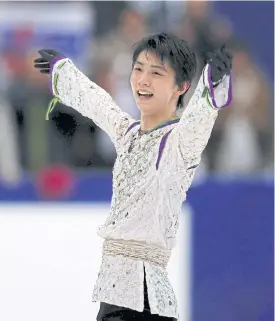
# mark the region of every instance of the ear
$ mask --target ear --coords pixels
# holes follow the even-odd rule
[[[179,85],[177,89],[174,93],[174,97],[177,99],[183,94],[187,92],[190,87],[191,84],[188,82],[184,82],[180,87]]]
[[[190,87],[191,83],[190,85],[190,82],[184,82],[182,86],[180,87],[178,91],[179,95],[179,96],[187,92],[187,91]]]

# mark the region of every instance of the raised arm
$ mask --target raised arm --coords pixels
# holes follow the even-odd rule
[[[44,67],[47,66],[51,77],[51,86],[52,94],[60,101],[64,104],[73,108],[84,116],[92,119],[95,123],[97,125],[107,133],[116,146],[122,136],[123,137],[124,133],[129,126],[134,121],[129,114],[122,112],[109,94],[102,88],[93,82],[80,71],[77,68],[70,59],[60,55],[54,51],[50,50],[44,50],[39,52],[43,56],[35,61],[39,63],[35,66],[41,66],[43,62],[38,62],[44,59]],[[50,53],[56,53],[53,55]],[[45,61],[48,61],[48,65]]]
[[[213,59],[205,66],[194,93],[188,105],[183,113],[180,121],[171,133],[169,140],[170,149],[173,148],[176,153],[177,157],[183,160],[188,167],[196,166],[200,159],[201,155],[207,144],[211,134],[219,110],[229,105],[232,99],[232,86],[231,63],[231,57],[227,55],[226,61],[219,60]]]

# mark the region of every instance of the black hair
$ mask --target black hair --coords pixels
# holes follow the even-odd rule
[[[144,38],[141,41],[134,45],[135,47],[133,54],[132,65],[132,69],[141,52],[145,51],[149,51],[154,53],[160,58],[162,62],[167,61],[176,73],[175,80],[178,86],[182,87],[185,81],[190,83],[190,84],[196,72],[196,58],[195,54],[191,49],[188,43],[184,40],[178,37],[171,34],[165,33],[158,33],[160,34],[151,35]],[[183,97],[187,91],[183,95],[179,96],[177,104],[177,109],[183,107]]]

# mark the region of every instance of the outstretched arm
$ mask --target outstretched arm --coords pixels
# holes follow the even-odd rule
[[[36,59],[35,67],[40,69],[40,73],[49,73],[51,78],[51,86],[52,94],[65,105],[72,107],[84,116],[92,119],[95,123],[98,126],[105,131],[116,145],[121,137],[123,137],[124,133],[129,126],[134,121],[129,114],[122,112],[109,94],[102,88],[89,79],[74,65],[72,61],[63,55],[52,50],[41,50],[40,52],[41,58]]]
[[[176,152],[176,156],[180,158],[188,168],[198,165],[202,153],[206,146],[210,137],[219,110],[229,105],[232,99],[232,77],[231,72],[232,66],[231,62],[232,58],[230,54],[223,48],[208,55],[208,60],[200,78],[195,91],[188,105],[183,113],[180,121],[176,128],[172,131],[169,139],[171,148]]]

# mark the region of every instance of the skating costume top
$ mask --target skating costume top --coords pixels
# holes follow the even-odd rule
[[[201,155],[209,139],[219,109],[228,105],[231,99],[231,76],[226,76],[214,90],[211,80],[211,68],[208,64],[204,70],[193,95],[181,118],[175,118],[147,133],[140,134],[140,123],[121,110],[107,92],[89,79],[67,58],[59,58],[52,63],[51,82],[53,94],[64,104],[71,107],[92,120],[109,135],[116,149],[117,157],[113,170],[113,193],[109,217],[98,229],[98,235],[104,239],[102,263],[93,293],[93,300],[143,311],[143,284],[145,267],[149,301],[151,313],[169,317],[178,317],[178,308],[176,299],[165,268],[175,243],[182,203],[186,198],[186,193],[192,181],[196,168],[200,162]]]

